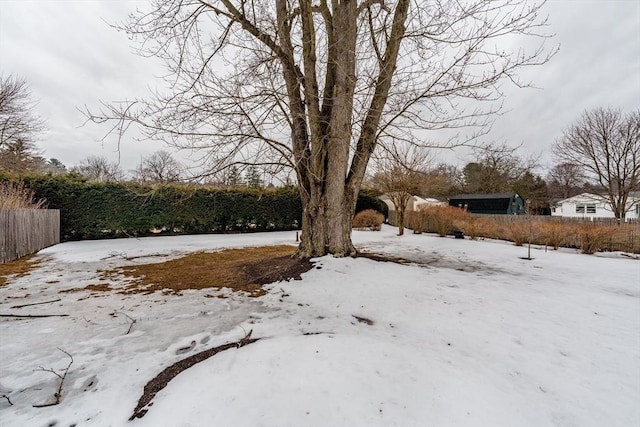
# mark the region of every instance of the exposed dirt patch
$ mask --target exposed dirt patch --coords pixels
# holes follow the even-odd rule
[[[10,262],[8,263],[0,264],[0,287],[6,285],[6,284],[10,278],[15,278],[27,275],[30,271],[38,266],[42,261],[42,259],[35,259],[35,255],[29,255]]]
[[[311,269],[313,265],[309,260],[299,259],[294,256],[295,248],[287,245],[225,250],[213,253],[199,252],[165,262],[123,267],[116,270],[103,272],[101,277],[112,280],[123,276],[130,282],[122,292],[127,293],[150,293],[158,291],[177,294],[188,289],[223,288],[244,292],[251,296],[260,296],[266,294],[262,285],[282,280],[299,279],[301,274]]]

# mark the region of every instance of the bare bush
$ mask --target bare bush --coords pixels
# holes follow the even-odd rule
[[[354,229],[368,229],[374,231],[379,231],[384,220],[384,215],[377,211],[372,209],[368,209],[360,212],[355,215],[353,221],[352,225]]]
[[[434,232],[443,237],[452,233],[456,228],[454,224],[462,220],[469,218],[470,214],[461,209],[449,206],[432,206],[428,207],[424,207],[417,211],[412,213],[409,220],[410,224],[414,227],[414,232]]]
[[[511,241],[517,246],[521,246],[529,240],[533,233],[532,224],[528,222],[511,222],[506,225],[505,230],[506,238]]]
[[[408,211],[405,215],[406,217],[408,228],[412,229],[414,234],[421,234],[426,228],[425,220],[426,216],[420,211]]]
[[[576,234],[576,228],[570,225],[557,222],[542,222],[537,225],[537,233],[543,241],[545,245],[551,245],[555,251],[556,250],[567,242],[570,237]]]
[[[492,220],[467,214],[464,218],[454,221],[454,227],[464,232],[464,234],[473,240],[475,240],[480,237],[495,237],[497,233],[497,224]]]
[[[31,189],[25,186],[23,182],[0,182],[0,209],[19,209],[23,208],[34,209],[39,209],[43,208],[46,202],[45,199],[35,200],[35,192]]]
[[[611,232],[611,227],[608,227],[596,225],[584,225],[579,228],[580,244],[580,249],[583,254],[593,254],[600,249],[600,247],[609,235]]]

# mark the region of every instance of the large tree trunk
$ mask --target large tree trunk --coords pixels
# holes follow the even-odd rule
[[[356,251],[351,239],[352,222],[357,196],[348,189],[343,189],[341,197],[330,196],[322,191],[321,185],[309,192],[305,189],[300,190],[303,210],[302,215],[302,237],[297,256],[306,257],[317,257],[330,253],[337,257],[354,256]]]
[[[329,35],[330,48],[327,63],[327,83],[324,102],[321,107],[315,75],[316,65],[314,24],[310,11],[302,10],[304,40],[303,49],[305,76],[309,81],[304,89],[310,131],[307,137],[312,141],[308,169],[303,171],[299,187],[303,206],[303,238],[299,251],[299,256],[320,256],[330,253],[337,257],[354,256],[356,252],[351,240],[351,227],[358,187],[347,182],[352,135],[353,101],[356,79],[357,2],[352,0],[333,4],[334,13],[330,23],[335,32]],[[299,103],[300,91],[289,91],[291,99]],[[290,86],[295,86],[293,72],[284,76]]]

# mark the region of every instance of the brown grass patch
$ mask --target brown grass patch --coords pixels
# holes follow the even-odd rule
[[[299,279],[300,274],[312,268],[312,264],[307,260],[294,257],[296,248],[288,245],[262,247],[225,250],[213,253],[201,252],[190,254],[183,257],[165,262],[124,267],[113,271],[103,273],[107,277],[117,274],[124,276],[132,281],[126,288],[125,293],[150,293],[158,291],[177,294],[184,290],[226,287],[234,291],[241,291],[253,296],[260,296],[266,293],[262,285],[280,280]]]
[[[38,266],[43,261],[40,259],[34,260],[34,255],[29,255],[10,262],[8,263],[0,264],[0,287],[6,285],[10,277],[11,278],[15,278],[27,275],[30,271]]]

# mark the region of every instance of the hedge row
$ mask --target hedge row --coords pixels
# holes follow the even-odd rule
[[[159,233],[181,233],[188,234],[238,232],[299,229],[301,221],[301,202],[296,188],[254,189],[247,188],[235,189],[216,189],[173,185],[169,186],[149,186],[133,183],[89,183],[72,176],[39,176],[20,177],[26,185],[34,190],[36,198],[46,198],[48,208],[61,210],[61,240],[90,239],[149,235]],[[386,213],[386,206],[373,193],[364,191],[360,195],[356,210],[373,209]]]

